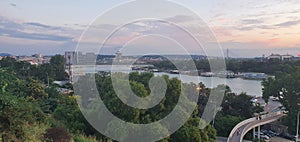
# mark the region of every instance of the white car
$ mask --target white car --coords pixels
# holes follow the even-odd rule
[[[269,140],[271,138],[269,136],[265,135],[260,135],[261,138],[265,140]]]
[[[260,138],[264,140],[269,140],[271,138],[269,136],[265,135],[262,133],[260,133]],[[255,134],[256,138],[258,135],[257,131]]]

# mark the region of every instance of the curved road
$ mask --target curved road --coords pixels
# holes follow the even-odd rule
[[[243,141],[243,137],[251,130],[259,126],[276,121],[277,120],[285,115],[282,111],[272,112],[271,111],[278,107],[278,104],[274,104],[273,106],[268,106],[270,105],[265,106],[265,111],[263,112],[269,112],[268,114],[262,115],[260,120],[256,120],[258,119],[255,117],[245,120],[236,125],[231,132],[228,138],[227,142],[241,142]]]
[[[249,122],[244,122],[244,121],[239,124],[241,124],[237,129],[233,129],[230,136],[228,138],[227,142],[242,142],[243,138],[247,133],[248,132],[253,129],[259,126],[264,125],[268,123],[274,122],[275,121],[284,116],[284,114],[281,111],[277,112],[261,116],[264,117],[260,120],[256,120],[256,118],[251,118],[254,120]]]

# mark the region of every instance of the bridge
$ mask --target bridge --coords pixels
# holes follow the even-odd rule
[[[229,136],[227,140],[227,142],[242,142],[244,137],[249,131],[253,129],[253,136],[255,132],[255,128],[258,127],[258,131],[260,131],[260,126],[269,123],[273,122],[279,119],[285,115],[283,112],[284,111],[276,111],[278,112],[273,112],[263,115],[262,115],[259,117],[255,117],[247,119],[241,122],[234,127]],[[259,138],[259,135],[258,136]]]

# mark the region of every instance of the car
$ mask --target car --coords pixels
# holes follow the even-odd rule
[[[260,138],[264,139],[265,140],[269,140],[270,138],[270,137],[261,132],[260,134]],[[254,136],[255,135],[257,138],[258,136],[258,132],[255,132]]]
[[[261,130],[261,132],[265,135],[269,137],[273,137],[273,135],[268,132],[270,131],[266,130]]]
[[[269,140],[271,138],[269,136],[265,135],[260,135],[261,138],[265,140]]]
[[[279,134],[275,132],[274,132],[271,130],[270,130],[267,132],[271,135],[273,135],[273,137],[276,136],[280,135]]]
[[[258,99],[254,98],[252,99],[251,100],[252,103],[257,103],[258,101]]]
[[[263,129],[263,130],[260,131],[265,134],[268,133],[268,130]]]
[[[268,136],[269,137],[273,137],[277,135],[272,131],[270,130],[264,130],[266,129],[260,131],[263,133],[263,134]]]
[[[279,97],[269,97],[273,100],[271,101],[279,101],[280,100]]]

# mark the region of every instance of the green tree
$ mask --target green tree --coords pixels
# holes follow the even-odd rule
[[[88,129],[85,127],[87,127],[85,119],[80,110],[78,106],[76,101],[76,97],[68,96],[62,96],[58,99],[60,99],[59,104],[57,104],[57,107],[54,112],[53,115],[54,118],[64,123],[69,130],[74,133],[75,133],[78,131],[83,131],[83,132]]]
[[[244,118],[236,116],[226,115],[221,114],[223,113],[218,113],[218,115],[217,115],[215,120],[215,124],[214,126],[217,131],[218,135],[219,136],[228,137],[231,131],[234,127],[236,125],[240,122],[244,120]]]
[[[21,140],[22,141],[26,140],[26,133],[23,129],[29,125],[33,125],[37,123],[43,122],[45,118],[45,116],[39,108],[35,103],[29,103],[26,99],[15,96],[9,93],[4,93],[0,94],[0,130],[2,134],[2,137],[4,141],[17,141]]]
[[[54,71],[55,76],[54,77],[55,80],[63,80],[67,79],[67,73],[65,71],[66,64],[65,59],[62,55],[56,55],[52,57],[50,61],[50,64],[52,68]]]
[[[279,73],[275,75],[275,78],[270,78],[262,83],[264,87],[263,92],[263,98],[264,98],[266,102],[270,96],[278,97],[280,102],[281,102],[288,112],[288,114],[284,121],[286,125],[290,126],[288,127],[290,132],[295,133],[296,120],[298,111],[300,111],[300,106],[299,108],[300,100],[300,81],[299,83],[300,77],[300,67],[293,69],[286,73]]]
[[[99,93],[107,108],[115,115],[124,120],[129,122],[145,124],[149,123],[154,122],[163,118],[169,114],[174,108],[177,105],[178,99],[182,92],[182,86],[181,81],[175,78],[170,79],[168,76],[163,76],[167,86],[167,88],[165,96],[159,104],[154,107],[147,110],[142,110],[129,107],[125,104],[117,97],[111,84],[111,80],[110,75],[106,74],[101,74],[98,76],[96,76],[96,80]],[[196,110],[194,115],[190,116],[193,117],[188,123],[186,123],[183,127],[170,137],[169,141],[183,141],[181,140],[190,141],[215,141],[216,137],[216,132],[213,128],[209,126],[203,130],[199,130],[198,126],[199,124],[198,111]],[[148,85],[149,80],[154,75],[148,73],[146,74],[132,73],[129,75],[131,88],[135,94],[142,97],[146,95],[150,92]],[[178,119],[178,122],[187,115],[185,105],[189,105],[188,98],[185,98],[187,102],[180,109],[180,117],[173,119]],[[196,91],[196,84],[185,84],[184,83],[185,87],[189,87]],[[117,81],[122,85],[122,75],[118,73]],[[162,133],[164,128],[157,126],[157,131],[161,130]],[[139,134],[138,129],[131,133]],[[115,130],[114,128],[108,128],[109,132]],[[183,97],[189,96],[189,94],[185,94]],[[126,135],[122,137],[126,140]]]
[[[221,107],[222,107],[222,111],[225,115],[229,115],[236,116],[244,118],[248,118],[252,117],[254,113],[262,112],[263,110],[263,108],[261,106],[253,104],[251,100],[253,97],[246,94],[247,93],[242,93],[238,95],[234,93],[230,92],[229,92],[225,94]]]
[[[28,95],[35,100],[38,99],[45,99],[48,95],[45,91],[45,90],[43,86],[38,80],[34,80],[32,79],[27,86],[28,88]]]

